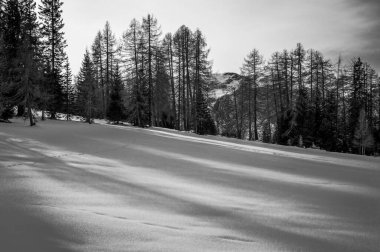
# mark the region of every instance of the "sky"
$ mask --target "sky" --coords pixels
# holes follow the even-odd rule
[[[121,37],[133,18],[140,20],[149,13],[153,14],[157,19],[163,35],[168,32],[174,32],[183,24],[194,30],[198,28],[202,31],[206,38],[210,52],[209,58],[213,61],[213,71],[221,73],[228,72],[239,72],[244,59],[251,50],[255,48],[259,50],[267,61],[275,51],[294,48],[299,41],[304,45],[305,49],[313,48],[321,52],[335,63],[340,55],[348,62],[355,57],[360,57],[369,63],[380,73],[380,0],[63,0],[63,15],[65,26],[64,30],[68,46],[67,51],[74,74],[78,73],[86,47],[90,47],[98,31],[103,29],[106,21],[110,21],[111,27],[117,38]]]

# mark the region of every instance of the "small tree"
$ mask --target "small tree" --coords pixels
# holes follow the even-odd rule
[[[303,148],[304,146],[303,139],[302,135],[299,135],[298,143],[298,147],[299,147]]]
[[[63,92],[64,98],[64,106],[63,110],[66,114],[66,120],[69,121],[70,119],[70,114],[71,114],[73,110],[72,106],[74,102],[74,87],[72,84],[72,74],[68,58],[65,59],[64,68],[64,75],[63,73],[64,80],[63,85],[64,83],[64,88]]]
[[[366,152],[366,148],[371,148],[374,144],[374,139],[368,124],[368,122],[364,108],[363,107],[360,111],[359,117],[355,131],[353,142],[353,145],[359,149],[359,154],[364,156]]]
[[[263,132],[262,141],[265,143],[270,143],[271,141],[271,128],[270,121],[266,120],[265,120],[263,124]]]
[[[121,120],[125,118],[124,111],[125,111],[122,97],[123,85],[121,77],[119,70],[119,66],[117,64],[116,69],[114,75],[113,81],[113,85],[110,96],[110,101],[107,112],[107,118],[108,120],[116,122],[118,124]]]

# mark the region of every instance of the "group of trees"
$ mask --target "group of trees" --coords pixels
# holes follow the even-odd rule
[[[173,128],[180,130],[193,131],[200,134],[216,134],[216,129],[207,102],[208,84],[211,77],[211,67],[208,57],[208,48],[203,35],[200,30],[192,31],[186,26],[181,26],[174,35],[170,33],[162,36],[156,17],[149,14],[140,21],[133,19],[118,44],[108,22],[107,22],[103,30],[98,32],[90,50],[86,51],[79,76],[76,85],[78,92],[78,109],[90,121],[92,117],[106,118],[116,122],[125,119],[139,127],[154,126]]]
[[[294,145],[310,147],[319,147],[327,150],[360,153],[373,153],[379,151],[380,133],[380,121],[379,117],[380,103],[380,83],[378,75],[370,66],[359,58],[344,67],[340,58],[335,62],[325,58],[321,53],[312,49],[306,51],[300,43],[296,48],[290,51],[275,52],[266,64],[258,50],[254,49],[245,60],[238,79],[240,84],[227,95],[218,99],[214,106],[214,113],[219,132],[223,135],[288,145]]]
[[[156,18],[149,14],[140,22],[134,19],[118,43],[108,21],[102,31],[98,32],[90,49],[86,50],[80,71],[74,81],[65,51],[66,43],[63,32],[62,5],[61,0],[42,0],[37,13],[35,0],[0,0],[0,120],[8,120],[12,115],[16,106],[18,116],[24,116],[26,109],[31,125],[35,124],[32,109],[42,110],[42,120],[48,110],[51,119],[55,119],[58,112],[67,114],[67,121],[72,113],[83,116],[90,124],[93,118],[106,118],[113,121],[127,120],[140,127],[151,126],[159,126],[194,131],[200,134],[216,134],[216,129],[207,103],[208,81],[211,77],[211,66],[208,60],[208,51],[204,36],[200,30],[192,31],[187,26],[181,26],[175,34],[162,35]]]
[[[31,126],[35,124],[32,114],[32,108],[40,108],[44,111],[49,109],[51,118],[55,118],[56,113],[61,110],[64,103],[64,92],[65,72],[70,73],[68,62],[64,49],[67,45],[62,30],[63,26],[62,13],[62,2],[59,0],[42,0],[38,10],[38,18],[37,15],[36,4],[34,0],[5,0],[0,2],[0,119],[7,120],[12,116],[14,108],[18,107],[17,113],[21,117],[27,111]]]
[[[98,32],[91,47],[85,52],[80,71],[73,82],[71,70],[65,51],[66,43],[63,32],[62,5],[61,0],[42,0],[37,13],[35,0],[1,0],[0,5],[0,120],[6,120],[12,116],[15,106],[19,116],[27,114],[31,125],[35,124],[32,109],[42,110],[42,120],[47,110],[53,120],[58,112],[66,113],[68,121],[71,114],[82,115],[90,124],[94,118],[106,118],[117,123],[125,119],[138,127],[155,126],[173,128],[179,130],[193,131],[199,134],[221,134],[226,136],[281,144],[323,148],[332,151],[354,152],[362,154],[378,152],[380,139],[380,82],[377,73],[366,63],[359,58],[344,66],[340,58],[335,62],[325,58],[320,52],[312,49],[306,50],[299,43],[294,50],[277,52],[266,63],[257,49],[252,50],[244,61],[240,74],[229,74],[230,78],[240,84],[230,86],[230,92],[213,102],[208,95],[215,81],[212,75],[205,37],[199,29],[193,31],[183,25],[173,34],[162,35],[156,18],[149,14],[140,21],[133,19],[121,38],[117,40],[108,22],[102,31]]]

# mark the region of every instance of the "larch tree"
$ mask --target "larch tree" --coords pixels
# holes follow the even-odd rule
[[[247,77],[248,85],[248,120],[249,140],[258,140],[258,128],[257,123],[258,119],[257,117],[258,103],[257,99],[258,93],[258,84],[259,78],[263,76],[262,68],[263,66],[263,58],[257,49],[253,49],[245,59],[242,69],[242,74]],[[253,119],[254,129],[252,135],[252,109],[253,111]],[[253,104],[253,109],[251,108]]]
[[[103,36],[101,32],[99,31],[96,36],[92,46],[91,48],[91,52],[92,60],[94,65],[95,77],[97,84],[98,88],[100,89],[99,93],[101,102],[99,106],[100,106],[99,110],[101,111],[101,116],[105,118],[107,106],[106,101],[105,79],[104,72],[105,67],[104,66],[103,40]]]
[[[305,50],[302,44],[300,43],[298,43],[295,50],[294,51],[294,55],[296,63],[297,80],[298,86],[298,91],[301,92],[304,82],[304,73],[303,75],[304,70]]]
[[[157,49],[158,41],[161,34],[160,29],[158,25],[157,20],[153,15],[149,14],[148,13],[147,17],[143,18],[142,26],[144,39],[146,44],[147,66],[148,84],[148,111],[149,125],[151,128],[153,121],[153,115],[152,111],[154,110],[153,105],[154,107],[153,100],[153,76],[155,56],[154,55]]]
[[[339,118],[339,107],[340,95],[341,71],[341,67],[342,63],[341,56],[339,55],[337,63],[336,78],[335,83],[335,87],[336,105],[335,116],[336,134],[337,140],[336,138],[337,142],[340,135]]]
[[[177,120],[176,105],[176,96],[175,85],[174,74],[174,70],[173,43],[173,38],[171,33],[169,33],[165,35],[163,42],[163,49],[166,53],[167,61],[167,70],[169,73],[171,92],[171,105],[173,120],[172,125],[173,123],[174,128],[178,129],[177,127],[178,125],[176,121]]]
[[[142,36],[141,24],[135,19],[133,19],[130,24],[128,29],[123,35],[123,56],[122,61],[125,66],[127,74],[127,78],[129,81],[131,87],[129,91],[129,96],[130,98],[128,102],[129,103],[128,110],[129,118],[133,123],[135,125],[141,127],[145,125],[143,112],[144,110],[144,99],[143,94],[144,86],[144,66],[141,55],[143,53],[140,47],[140,40]]]
[[[103,42],[103,48],[102,52],[99,52],[104,54],[103,58],[104,60],[104,76],[105,74],[104,81],[105,90],[104,93],[105,93],[104,97],[105,97],[104,101],[105,107],[108,107],[109,103],[110,90],[111,88],[113,73],[113,69],[115,62],[114,57],[116,50],[115,45],[116,47],[116,41],[115,36],[113,33],[109,22],[107,21],[103,30],[102,36]]]

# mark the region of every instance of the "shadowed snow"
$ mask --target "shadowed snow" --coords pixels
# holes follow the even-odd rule
[[[78,123],[47,121],[34,128],[25,127],[19,122],[0,128],[0,222],[11,228],[15,222],[15,232],[0,229],[0,248],[33,251],[228,251],[276,250],[339,251],[355,250],[376,251],[380,244],[377,238],[380,234],[380,177],[380,170],[377,161],[356,159],[345,160],[338,156],[279,150],[183,135],[157,130],[144,130],[127,127],[89,125]],[[31,232],[38,243],[29,242]]]

